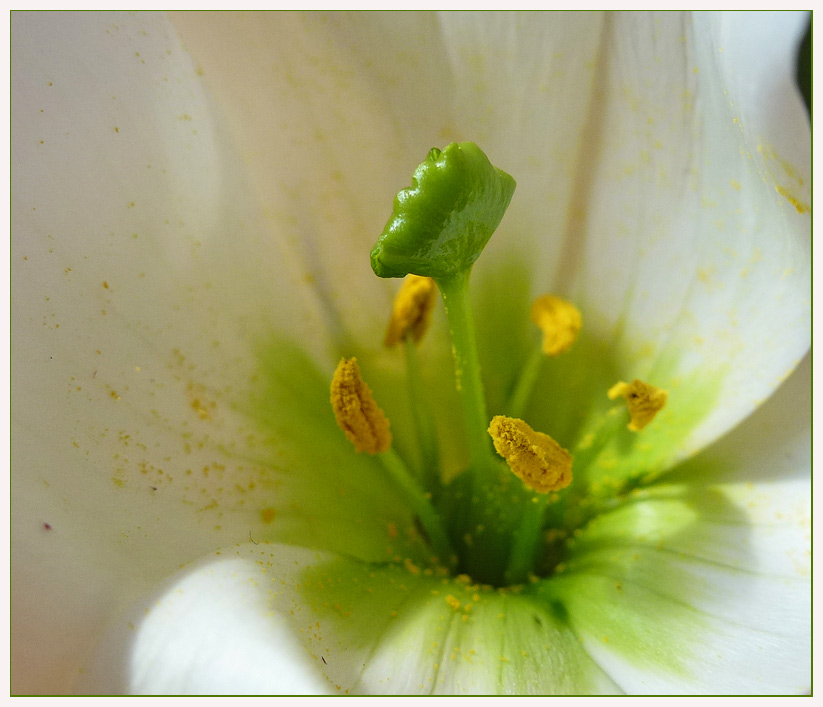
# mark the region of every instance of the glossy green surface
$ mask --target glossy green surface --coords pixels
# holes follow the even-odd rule
[[[479,147],[471,142],[449,144],[443,151],[434,148],[414,172],[412,186],[399,192],[395,198],[393,212],[371,253],[371,267],[379,277],[403,277],[411,273],[436,279],[449,279],[471,267],[499,224],[511,200],[516,184],[511,176],[493,166]]]

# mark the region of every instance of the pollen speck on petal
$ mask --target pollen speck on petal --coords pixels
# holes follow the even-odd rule
[[[331,386],[331,402],[337,423],[354,446],[356,451],[374,454],[388,450],[391,445],[392,437],[389,428],[389,421],[382,410],[375,402],[371,389],[363,380],[355,358],[347,359],[343,358],[335,371]]]

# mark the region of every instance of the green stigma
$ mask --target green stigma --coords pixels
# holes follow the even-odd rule
[[[412,186],[399,192],[395,197],[393,212],[371,253],[371,266],[377,276],[387,278],[396,278],[412,274],[439,279],[449,279],[469,269],[476,260],[502,219],[514,193],[516,182],[510,175],[493,166],[480,148],[472,142],[451,143],[442,151],[434,147],[414,172]]]

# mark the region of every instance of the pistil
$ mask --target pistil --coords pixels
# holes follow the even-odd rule
[[[455,277],[438,281],[438,286],[441,291],[450,327],[456,379],[456,387],[460,395],[466,427],[466,432],[472,473],[484,474],[494,467],[494,460],[486,433],[488,418],[484,389],[482,382],[473,321],[471,316],[468,287],[470,270]]]

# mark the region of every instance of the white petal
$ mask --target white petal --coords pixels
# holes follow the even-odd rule
[[[479,298],[491,317],[481,317],[478,328],[492,391],[510,389],[530,343],[536,339],[525,320],[529,304],[529,273],[549,291],[564,293],[582,308],[584,327],[581,338],[569,354],[546,364],[529,412],[530,419],[571,446],[609,407],[604,392],[616,381],[640,377],[670,391],[669,404],[660,417],[617,462],[609,460],[611,477],[661,471],[718,437],[757,407],[795,366],[809,345],[810,281],[808,170],[810,156],[808,122],[793,82],[794,50],[804,17],[751,13],[743,26],[732,17],[626,14],[608,14],[602,31],[586,132],[580,135],[576,192],[571,194],[564,228],[553,228],[564,244],[549,236],[540,250],[553,272],[540,276],[539,269],[506,251],[526,233],[546,233],[551,199],[544,195],[532,217],[515,200],[491,247],[501,246],[500,262],[478,261]],[[762,45],[769,45],[768,60],[746,61]],[[533,154],[540,156],[542,143],[533,130],[528,136]],[[511,90],[507,95],[516,107],[524,99]],[[719,31],[726,41],[714,43]],[[537,250],[528,257],[540,262]]]
[[[276,601],[277,585],[267,573],[272,563],[254,559],[254,545],[238,557],[212,557],[181,573],[147,599],[141,600],[132,610],[114,620],[79,688],[95,693],[172,694],[326,694],[332,690],[300,642],[289,620],[289,613]],[[295,562],[295,551],[281,547],[273,556],[281,565]],[[304,552],[296,555],[303,561]]]
[[[437,105],[443,90],[435,80],[422,81],[410,96],[387,52],[413,52],[412,60],[432,69],[443,63],[431,18],[405,14],[399,23],[387,15],[296,13],[252,14],[192,14],[172,15],[185,44],[203,70],[205,81],[216,97],[248,169],[254,196],[267,218],[267,226],[273,238],[286,242],[305,273],[316,283],[319,301],[336,330],[340,346],[352,342],[379,352],[390,306],[393,284],[377,279],[370,270],[368,254],[391,211],[391,200],[426,153],[440,123],[434,110],[432,119],[416,120],[411,112],[415,96]]]
[[[809,468],[810,436],[808,411],[810,366],[808,360],[768,403],[727,438],[685,464],[659,484],[639,492],[617,510],[603,515],[584,530],[570,551],[567,574],[558,575],[555,588],[566,603],[571,621],[589,652],[623,689],[632,693],[715,693],[742,694],[807,693],[811,684],[811,520]]]
[[[222,104],[245,164],[234,160],[194,66],[164,22],[154,16],[18,15],[14,17],[12,148],[15,176],[12,194],[14,449],[13,453],[14,691],[67,691],[82,653],[114,604],[228,537],[239,539],[266,529],[260,515],[270,494],[269,458],[239,458],[261,437],[234,405],[260,372],[258,344],[269,330],[312,334],[306,345],[318,353],[382,329],[391,287],[369,280],[365,254],[388,213],[391,198],[429,147],[462,135],[461,115],[450,103],[451,74],[428,89],[461,52],[445,49],[430,18],[411,16],[416,28],[407,35],[384,16],[369,16],[360,35],[360,15],[327,23],[322,16],[301,16],[257,28],[218,18],[217,36],[203,35],[216,63],[203,65],[210,84],[237,85]],[[801,311],[796,293],[806,277],[805,246],[765,238],[768,226],[805,218],[779,193],[785,212],[742,223],[763,254],[734,294],[757,306],[752,317],[769,316],[777,328],[755,327],[742,338],[720,336],[712,358],[762,345],[765,330],[781,341],[749,370],[737,401],[693,445],[714,437],[772,387],[789,353],[804,350],[796,321],[783,312]],[[637,142],[652,140],[630,120],[613,138],[620,154],[603,162],[605,193],[591,192],[610,244],[615,182],[635,206],[656,172],[615,181],[613,170]],[[776,151],[779,160],[755,155],[734,173],[749,197],[759,189],[774,199],[775,172],[796,156]],[[544,211],[513,211],[510,232],[546,233]],[[531,115],[514,150],[527,163],[537,134],[552,129]],[[594,329],[611,333],[610,289],[595,297],[590,286],[584,294],[604,319]],[[677,292],[659,299],[650,275],[655,327],[680,305]],[[748,107],[746,93],[740,96],[741,118],[770,139],[772,122]],[[660,210],[621,217],[653,240]],[[799,263],[780,292],[766,278],[795,258]],[[497,67],[489,88],[474,83],[494,106],[506,72]],[[694,309],[717,329],[713,299],[699,295]],[[627,46],[612,56],[618,78],[635,81],[635,64],[621,68]],[[578,68],[597,55],[588,39],[572,64]],[[710,197],[729,176],[720,171],[699,192]],[[318,282],[317,297],[296,284],[303,277]],[[583,273],[599,286],[609,280],[594,268]],[[560,203],[578,203],[564,181]],[[400,80],[380,62],[388,56],[400,70]],[[479,108],[469,131],[482,129],[484,110]],[[252,178],[252,199],[242,189],[247,168]],[[698,330],[684,314],[677,332]],[[632,343],[615,360],[636,358]],[[269,210],[264,225],[255,216],[261,204]],[[696,52],[714,66],[710,46]],[[720,72],[738,70],[738,64],[718,62]],[[594,216],[586,231],[596,237],[600,229]],[[566,131],[550,145],[574,141]],[[733,146],[754,144],[746,133]],[[63,591],[73,581],[84,594]],[[234,51],[246,62],[231,63]]]
[[[93,691],[128,691],[148,693],[324,693],[330,691],[359,694],[487,694],[503,692],[526,694],[616,692],[620,691],[580,649],[577,638],[553,615],[551,606],[459,580],[436,577],[409,563],[405,567],[369,565],[332,555],[278,545],[246,545],[221,551],[221,559],[212,559],[168,584],[155,599],[138,603],[130,613],[116,620],[90,674]]]
[[[725,62],[725,48],[712,41],[712,17],[682,18],[672,15],[649,17],[633,15],[615,17],[604,82],[603,134],[591,188],[581,277],[575,287],[591,327],[616,326],[617,343],[610,352],[622,378],[641,377],[684,397],[690,394],[690,377],[721,377],[712,409],[683,446],[682,455],[717,437],[760,403],[798,362],[809,344],[809,209],[790,202],[781,190],[789,189],[796,200],[809,202],[802,192],[809,156],[809,134],[802,104],[792,85],[793,52],[799,27],[788,28],[767,14],[757,16],[759,43],[771,43],[770,63]],[[723,31],[736,38],[745,36],[746,29],[730,22]],[[780,123],[771,119],[771,106],[784,102]],[[737,104],[732,97],[736,85],[746,86]],[[776,152],[787,140],[794,145],[789,153]]]
[[[218,156],[212,148],[210,118],[192,71],[171,33],[157,17],[23,14],[14,16],[12,145],[16,173],[12,188],[12,377],[15,402],[12,418],[14,458],[12,467],[15,628],[13,689],[19,691],[65,691],[76,676],[78,658],[116,597],[134,583],[168,572],[189,543],[203,543],[185,532],[176,546],[164,541],[180,518],[143,526],[137,508],[151,513],[153,489],[172,477],[159,475],[168,449],[181,453],[180,433],[168,434],[168,418],[180,419],[181,397],[164,409],[164,401],[155,399],[173,360],[168,328],[186,319],[173,309],[174,293],[186,289],[180,273],[188,271],[197,231],[216,215]],[[157,419],[156,429],[147,437],[135,435],[134,412]],[[154,318],[134,311],[148,300],[167,316]],[[134,470],[131,493],[117,493],[128,466]],[[146,549],[141,567],[128,555],[141,543]],[[167,263],[166,273],[151,268],[160,260]],[[147,474],[141,478],[137,465],[145,459]]]
[[[811,155],[807,144],[796,139],[808,123],[808,116],[797,107],[798,90],[795,84],[795,69],[798,46],[811,19],[807,12],[778,12],[768,13],[724,12],[717,17],[711,15],[698,17],[699,28],[710,32],[718,49],[717,60],[727,85],[729,99],[752,134],[765,136],[774,152],[765,156],[770,175],[778,186],[785,188],[784,198],[794,197],[808,204]],[[795,174],[786,168],[793,164],[799,169]],[[783,158],[782,164],[773,162],[777,154]]]
[[[248,445],[262,436],[259,422],[237,407],[238,398],[247,404],[257,376],[273,366],[270,337],[296,337],[306,348],[321,352],[328,343],[301,276],[295,278],[279,244],[264,237],[245,192],[241,168],[217,122],[197,71],[162,15],[19,13],[13,18],[12,135],[14,174],[11,197],[13,448],[12,471],[12,543],[14,627],[12,689],[17,692],[68,691],[87,647],[107,614],[124,598],[141,592],[184,562],[228,541],[266,532],[273,480],[270,469],[250,457]]]

